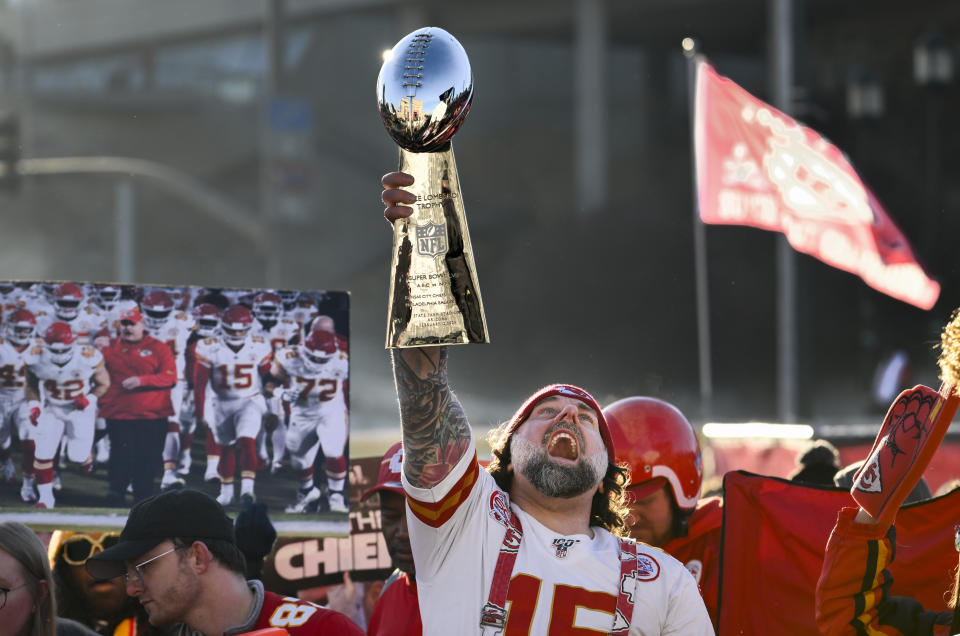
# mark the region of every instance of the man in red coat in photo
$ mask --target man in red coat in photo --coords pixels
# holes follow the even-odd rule
[[[134,504],[157,493],[156,481],[162,466],[162,449],[168,426],[167,421],[173,410],[170,393],[177,380],[176,364],[170,349],[166,344],[146,334],[141,313],[138,309],[130,309],[120,315],[119,338],[114,338],[101,350],[112,381],[110,388],[99,402],[99,415],[106,419],[110,445],[108,472],[109,491],[108,502],[111,506],[126,507],[125,496],[127,487],[132,483]]]

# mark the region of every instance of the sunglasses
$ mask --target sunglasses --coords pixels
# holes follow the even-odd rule
[[[67,538],[64,542],[61,554],[64,561],[69,565],[78,566],[82,565],[92,556],[117,544],[119,540],[119,533],[106,533],[98,538],[85,534],[76,534]]]

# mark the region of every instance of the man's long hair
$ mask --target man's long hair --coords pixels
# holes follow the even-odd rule
[[[953,616],[951,628],[951,633],[960,633],[960,563],[959,563],[955,570],[955,579],[953,588],[950,592],[952,599],[948,605],[948,606],[953,608]]]
[[[625,501],[625,487],[630,481],[630,469],[623,465],[617,465],[608,461],[606,472],[602,481],[602,488],[593,496],[590,514],[590,525],[602,527],[617,536],[626,536],[625,517],[628,511]],[[508,468],[512,461],[509,441],[512,436],[505,433],[507,423],[489,432],[488,439],[492,452],[492,459],[487,469],[502,490],[509,492],[512,484],[513,472]]]

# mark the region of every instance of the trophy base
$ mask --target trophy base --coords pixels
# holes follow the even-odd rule
[[[386,348],[399,348],[478,343],[488,343],[489,339],[475,269],[474,258],[465,216],[452,145],[439,152],[415,153],[400,149],[400,171],[414,175],[414,185],[407,189],[417,196],[412,216],[395,221],[386,343]]]

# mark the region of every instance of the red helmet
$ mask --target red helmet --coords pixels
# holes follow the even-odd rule
[[[283,302],[280,296],[271,292],[261,292],[254,297],[252,307],[253,315],[259,320],[265,322],[275,322],[279,319],[283,306]]]
[[[168,292],[161,290],[152,290],[146,294],[140,304],[146,326],[151,329],[159,329],[165,324],[172,312],[174,307],[174,303]]]
[[[233,346],[241,346],[246,342],[246,338],[253,325],[253,318],[250,309],[242,305],[232,305],[223,312],[221,319],[224,341]]]
[[[72,320],[79,315],[79,307],[84,297],[84,293],[80,287],[73,283],[64,283],[56,286],[53,293],[53,302],[55,306],[55,314],[60,318],[66,320]]]
[[[7,338],[13,343],[21,346],[27,344],[34,335],[36,327],[36,320],[34,314],[27,309],[21,308],[12,312],[8,317],[6,326]]]
[[[658,483],[663,479],[668,485],[680,510],[692,510],[697,505],[703,474],[700,446],[693,428],[678,408],[666,402],[651,397],[629,397],[613,403],[603,410],[616,451],[617,462],[628,464],[632,472],[631,487],[647,482]]]
[[[61,322],[55,322],[46,329],[44,336],[45,346],[49,354],[51,361],[57,364],[66,364],[72,358],[73,352],[73,344],[76,339],[71,328],[67,323]]]
[[[316,368],[326,363],[338,350],[336,335],[326,331],[313,331],[307,338],[301,350],[305,361],[309,367]]]
[[[193,315],[196,325],[197,334],[205,338],[214,336],[219,328],[220,324],[220,309],[211,303],[201,303],[194,308]]]

